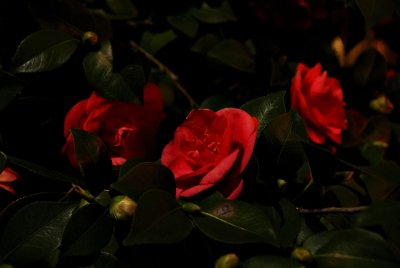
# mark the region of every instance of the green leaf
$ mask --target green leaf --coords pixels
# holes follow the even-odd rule
[[[177,36],[173,30],[169,30],[159,33],[152,33],[148,31],[145,31],[142,36],[140,44],[141,47],[151,54],[155,55],[155,54],[168,44],[177,38]]]
[[[338,230],[322,232],[312,236],[306,240],[303,246],[311,251],[318,267],[341,267],[348,268],[353,267],[374,268],[378,267],[389,268],[399,267],[400,262],[398,258],[394,253],[391,247],[382,237],[375,233],[361,229],[350,229],[346,230]]]
[[[286,112],[285,101],[285,97],[286,91],[277,91],[279,92],[270,93],[265,96],[257,98],[246,103],[239,108],[247,112],[251,115],[257,118],[259,123],[257,136],[259,137],[262,132],[268,123],[272,121],[277,116]]]
[[[128,0],[106,0],[107,6],[111,9],[114,14],[115,15],[111,18],[118,19],[119,19],[123,20],[136,18],[138,14],[136,7],[133,2],[134,1]]]
[[[108,244],[113,232],[113,225],[107,209],[99,205],[93,204],[88,204],[76,211],[72,216],[65,228],[61,245],[61,256],[86,256],[98,252]]]
[[[22,265],[27,264],[44,259],[48,256],[60,246],[64,229],[76,206],[76,204],[56,202],[51,202],[37,201],[29,204],[18,211],[9,221],[4,231],[0,241],[0,263],[6,261],[15,265]]]
[[[1,150],[0,152],[0,174],[6,167],[7,162],[7,158],[6,154],[4,154]]]
[[[123,263],[122,261],[121,261],[116,257],[110,254],[102,252],[98,259],[96,261],[94,268],[119,268],[126,267]]]
[[[369,161],[371,165],[374,165],[379,163],[379,162],[384,160],[384,159],[386,148],[377,145],[372,142],[368,142],[363,145],[361,149],[362,156]]]
[[[131,158],[126,160],[128,161],[123,162],[125,163],[119,168],[118,176],[119,180],[134,167],[139,164],[146,161],[143,160],[145,159],[139,158]]]
[[[24,87],[24,85],[22,81],[16,77],[11,74],[0,69],[0,111],[2,111],[15,97],[21,93]]]
[[[134,166],[120,177],[117,182],[114,183],[110,186],[114,189],[128,196],[134,200],[137,200],[139,196],[148,190],[155,188],[165,190],[175,196],[175,179],[173,174],[171,170],[161,164],[150,162],[143,162]]]
[[[113,176],[112,171],[112,164],[110,156],[104,143],[97,135],[78,129],[74,128],[70,130],[74,140],[75,156],[81,172],[85,179],[88,189],[95,194],[101,193],[100,192],[109,185]]]
[[[79,185],[84,185],[84,182],[82,178],[68,175],[65,174],[54,170],[48,169],[44,167],[28,161],[13,156],[7,155],[7,158],[9,162],[15,165],[25,169],[35,174],[43,177],[48,179],[60,181],[64,182],[73,183]]]
[[[215,35],[216,34],[207,33],[196,41],[194,45],[191,48],[191,50],[197,53],[205,55],[217,44],[222,40],[219,36]]]
[[[168,16],[167,19],[170,24],[178,30],[185,34],[186,35],[192,38],[195,38],[197,34],[199,26],[198,22],[187,12],[185,12],[174,16]]]
[[[355,227],[368,228],[373,228],[380,227],[383,229],[385,236],[399,247],[400,247],[400,202],[393,200],[384,200],[386,201],[375,202],[370,205],[366,210],[355,215],[353,222]]]
[[[213,95],[206,98],[200,105],[201,108],[205,108],[210,109],[214,111],[217,111],[223,108],[229,107],[233,107],[234,106],[234,102],[226,97],[226,96],[221,94],[219,95]]]
[[[234,39],[225,39],[220,42],[214,46],[208,51],[207,55],[210,59],[215,60],[220,63],[231,67],[238,70],[246,72],[255,72],[255,61],[253,56],[247,47],[242,43]]]
[[[262,210],[255,206],[238,200],[230,201],[212,197],[212,199],[205,200],[197,203],[201,209],[201,215],[193,215],[193,222],[203,233],[214,240],[226,243],[242,244],[245,243],[266,243],[277,247],[277,242],[276,235],[272,221]]]
[[[145,81],[144,72],[141,66],[133,64],[125,67],[118,73],[113,72],[111,45],[107,42],[105,42],[101,51],[95,52],[91,52],[86,55],[83,61],[83,66],[87,80],[96,90],[99,94],[108,99],[109,99],[138,104],[142,103],[143,99],[143,90]]]
[[[191,232],[193,227],[188,217],[186,216],[181,207],[177,202],[174,195],[158,189],[154,189],[146,192],[140,197],[131,229],[128,235],[123,242],[126,246],[149,244],[170,244],[179,242],[185,239]]]
[[[231,7],[228,2],[229,1],[224,1],[221,6],[222,7],[215,8],[217,7],[210,7],[206,5],[202,5],[204,6],[200,8],[190,8],[189,12],[193,16],[200,21],[205,23],[214,24],[218,24],[237,20],[235,15]]]
[[[279,202],[279,208],[281,212],[281,219],[277,233],[280,242],[283,247],[289,247],[294,246],[301,228],[302,218],[297,211],[295,207],[289,200],[285,199],[281,199]]]
[[[260,255],[258,256],[254,256],[246,260],[243,264],[243,268],[264,268],[268,267],[279,268],[304,268],[304,266],[293,260],[288,258],[280,257],[282,256],[264,255]]]
[[[362,13],[364,17],[367,29],[368,29],[385,19],[392,16],[394,12],[395,8],[395,7],[392,0],[355,0],[356,3]]]
[[[354,82],[358,87],[363,88],[368,85],[380,82],[381,80],[385,79],[386,72],[387,68],[386,67],[386,63],[385,59],[382,54],[375,49],[369,49],[361,54],[357,59],[354,65],[354,73],[353,71]]]
[[[30,35],[23,40],[18,47],[14,56],[14,60],[13,62],[15,71],[21,73],[28,73],[50,71],[59,67],[67,61],[71,57],[78,47],[79,40],[73,38],[68,34],[53,30],[41,30]]]

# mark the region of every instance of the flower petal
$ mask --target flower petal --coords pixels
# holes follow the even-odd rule
[[[237,159],[239,153],[239,149],[236,149],[219,163],[210,171],[203,177],[199,183],[200,184],[215,184],[223,179],[231,169]]]

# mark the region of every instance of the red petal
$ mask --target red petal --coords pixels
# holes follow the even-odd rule
[[[81,128],[85,119],[86,119],[86,112],[87,100],[82,100],[73,106],[69,112],[67,114],[64,121],[64,136],[67,137],[71,128]]]

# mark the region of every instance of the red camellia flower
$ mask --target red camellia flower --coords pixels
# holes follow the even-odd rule
[[[171,169],[174,174],[176,181],[176,197],[190,197],[212,187],[224,194],[227,199],[236,199],[241,192],[243,185],[241,174],[245,168],[252,154],[256,139],[258,124],[257,118],[251,116],[245,111],[235,108],[225,108],[216,112],[206,109],[200,109],[194,110],[188,115],[186,119],[176,130],[174,134],[174,139],[167,144],[162,152],[161,163]]]
[[[0,188],[2,188],[7,191],[13,194],[16,194],[14,189],[11,184],[19,178],[19,176],[15,171],[8,167],[6,167],[0,174]]]
[[[150,159],[154,156],[156,135],[159,127],[160,122],[164,119],[162,94],[159,88],[155,84],[151,83],[144,88],[144,104],[140,105],[107,99],[94,92],[88,99],[83,100],[78,103],[67,113],[64,123],[64,134],[67,140],[65,145],[63,151],[67,153],[70,160],[73,165],[77,165],[75,157],[73,138],[70,132],[70,128],[77,128],[98,135],[105,143],[110,153],[112,160],[114,166],[121,165],[129,158],[139,158]]]
[[[322,72],[321,64],[316,64],[312,69],[299,62],[296,73],[292,80],[291,89],[291,105],[301,116],[305,124],[309,136],[312,141],[318,144],[323,144],[328,138],[340,145],[342,141],[342,130],[347,128],[347,122],[343,98],[343,92],[338,80],[332,77],[328,77],[326,71]]]

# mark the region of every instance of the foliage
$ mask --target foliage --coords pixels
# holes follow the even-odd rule
[[[0,49],[0,172],[9,167],[19,174],[18,180],[11,182],[16,193],[0,188],[0,267],[244,267],[400,267],[400,67],[399,63],[400,1],[345,0],[313,1],[237,0],[193,1],[83,0],[37,1],[7,0],[0,3],[0,31],[3,38]],[[243,190],[237,200],[227,200],[220,191],[210,189],[192,197],[176,199],[176,184],[173,172],[160,161],[163,149],[174,138],[174,132],[193,108],[207,108],[216,111],[228,107],[239,108],[258,119],[258,127],[256,143],[250,160],[242,174]],[[158,130],[156,142],[156,157],[151,159],[131,158],[121,166],[113,166],[104,141],[94,133],[75,128],[71,129],[78,167],[72,165],[62,152],[65,141],[63,126],[65,116],[72,106],[95,92],[107,99],[143,105],[143,87],[152,81],[162,90],[165,117]],[[342,132],[342,144],[329,141],[318,145],[311,141],[301,115],[291,107],[290,90],[298,62],[312,66],[320,62],[328,76],[337,78],[343,90],[348,128]],[[0,183],[9,183],[0,173]]]

